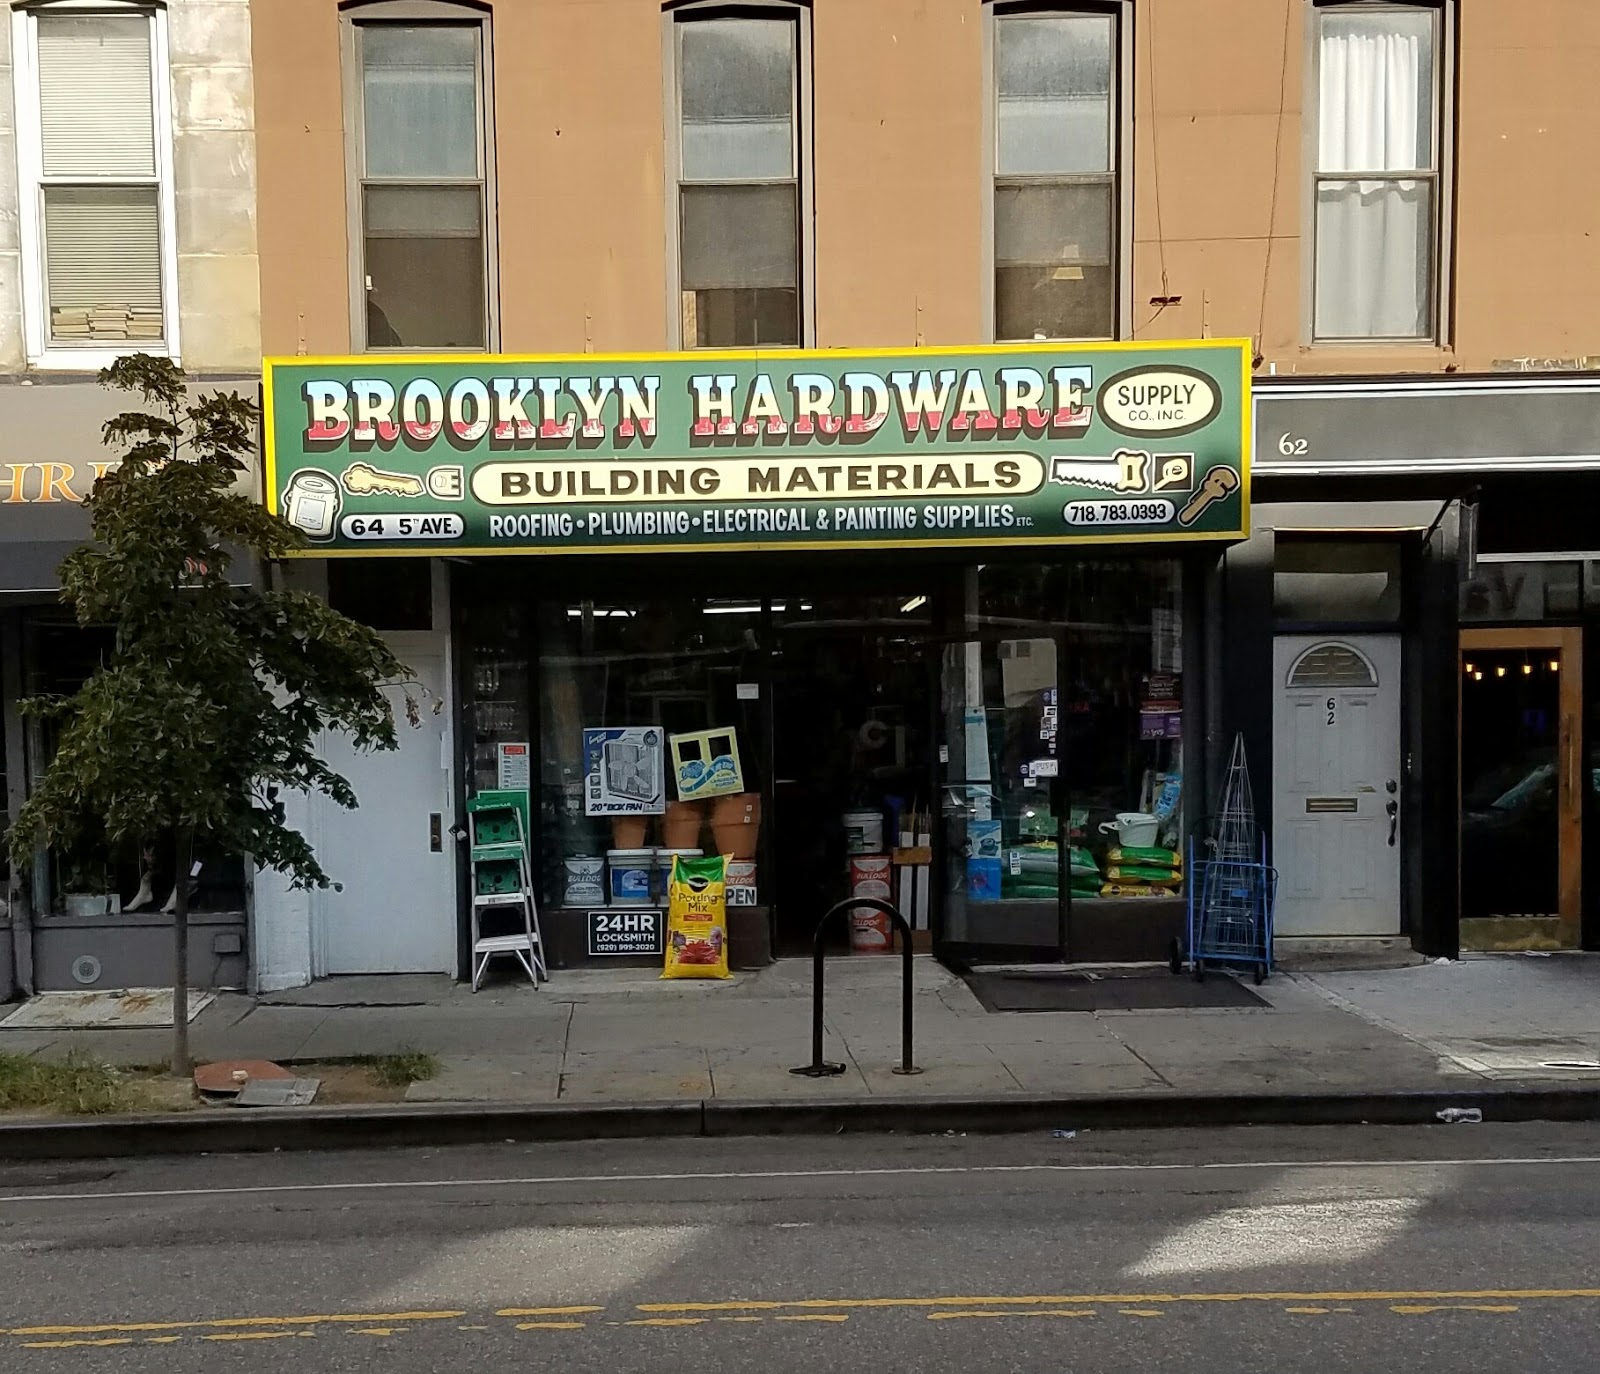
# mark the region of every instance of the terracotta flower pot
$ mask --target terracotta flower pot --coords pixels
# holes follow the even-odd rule
[[[685,849],[698,847],[700,834],[705,818],[704,804],[694,801],[669,801],[666,806],[662,829],[664,847],[670,849]]]
[[[749,860],[756,856],[759,838],[761,815],[761,801],[759,793],[742,793],[716,798],[713,803],[711,824],[718,852],[726,858]]]
[[[620,816],[612,819],[613,848],[621,850],[640,849],[645,847],[648,820],[644,817]]]

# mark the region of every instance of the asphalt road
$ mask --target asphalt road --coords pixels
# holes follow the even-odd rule
[[[741,1371],[1250,1371],[1455,1369],[1525,1373],[1593,1369],[1600,1312],[1600,1128],[1466,1125],[1453,1127],[962,1137],[638,1142],[0,1167],[0,1361],[17,1374],[279,1369],[290,1352],[298,1371],[384,1370]]]

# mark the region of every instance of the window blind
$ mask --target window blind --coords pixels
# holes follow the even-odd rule
[[[78,15],[40,15],[37,20],[38,71],[43,164],[45,177],[149,177],[155,174],[154,122],[151,77],[151,22],[144,16]]]
[[[58,341],[160,340],[162,336],[161,258],[157,192],[155,186],[86,187],[47,186],[44,190],[44,237],[51,334]]]

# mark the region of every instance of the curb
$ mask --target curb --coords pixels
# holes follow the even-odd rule
[[[0,1161],[446,1146],[641,1138],[956,1132],[997,1134],[1059,1129],[1131,1130],[1262,1125],[1430,1125],[1445,1107],[1478,1108],[1489,1122],[1600,1121],[1600,1086],[1579,1088],[1511,1087],[1470,1091],[1374,1092],[1262,1095],[1176,1095],[730,1101],[719,1100],[594,1106],[562,1105],[457,1104],[252,1110],[222,1109],[176,1114],[31,1121],[0,1125]]]

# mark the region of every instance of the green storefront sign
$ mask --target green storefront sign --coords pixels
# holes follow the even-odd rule
[[[549,357],[369,355],[357,358],[268,360],[264,369],[267,503],[307,535],[309,554],[531,553],[1059,544],[1241,538],[1247,533],[1250,349],[1240,340],[1197,343],[1003,346],[897,352],[805,351]]]

